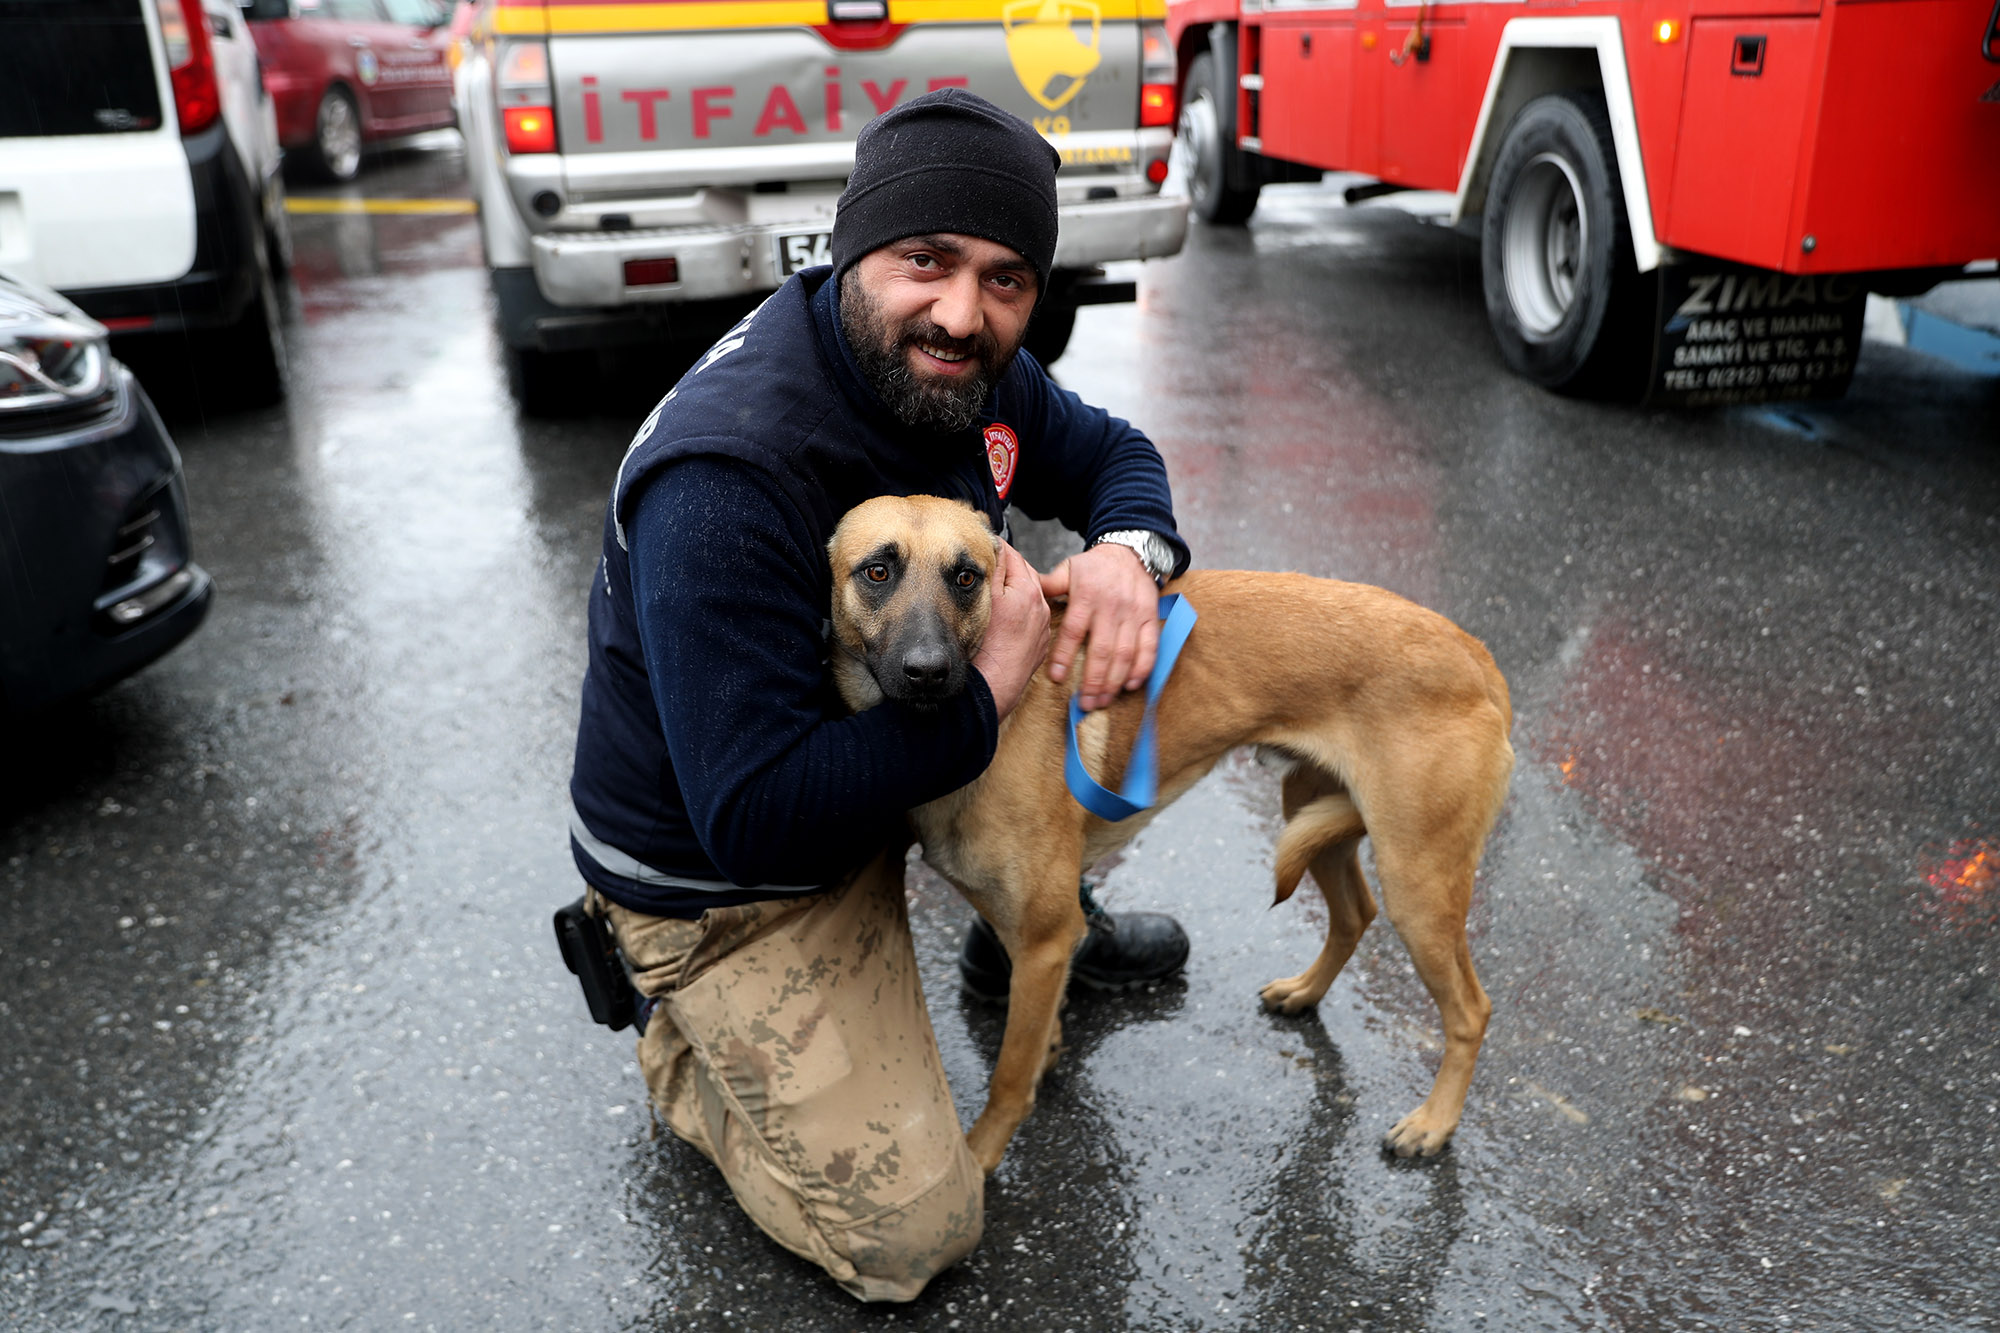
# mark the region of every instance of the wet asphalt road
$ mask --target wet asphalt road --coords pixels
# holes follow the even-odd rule
[[[505,394],[469,217],[299,217],[291,398],[267,412],[177,411],[198,547],[220,590],[207,627],[157,666],[74,712],[11,736],[0,772],[0,1327],[38,1329],[1622,1329],[1982,1329],[2000,1324],[2000,976],[2000,393],[1993,382],[1873,344],[1844,404],[1680,414],[1564,402],[1506,374],[1486,332],[1472,245],[1322,189],[1273,190],[1247,232],[1196,231],[1185,256],[1145,268],[1139,305],[1085,311],[1061,379],[1152,432],[1170,464],[1183,525],[1203,565],[1292,568],[1386,585],[1449,614],[1487,641],[1513,686],[1519,768],[1473,907],[1473,950],[1496,1013],[1457,1143],[1435,1163],[1385,1162],[1375,1141],[1429,1086],[1438,1021],[1384,920],[1314,1018],[1263,1015],[1255,989],[1310,959],[1322,921],[1312,894],[1267,911],[1275,782],[1250,760],[1224,765],[1104,877],[1108,905],[1172,909],[1196,939],[1184,982],[1071,1006],[1068,1053],[992,1185],[982,1246],[910,1308],[862,1308],[753,1231],[693,1149],[652,1138],[628,1038],[592,1027],[548,937],[548,911],[577,891],[562,832],[585,604],[608,482],[631,431],[672,371],[642,364],[594,418],[519,421]],[[947,1067],[969,1119],[998,1043],[1000,1015],[960,998],[949,958],[970,911],[928,872],[915,873],[912,916]],[[450,140],[372,169],[369,195],[463,195]],[[1045,565],[1065,548],[1041,531],[1023,543]]]

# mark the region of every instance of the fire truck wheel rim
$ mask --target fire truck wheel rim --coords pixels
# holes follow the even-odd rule
[[[1523,332],[1533,340],[1545,340],[1558,331],[1576,301],[1588,254],[1589,231],[1581,184],[1574,167],[1560,154],[1545,152],[1533,157],[1522,170],[1508,200],[1502,243],[1502,266],[1510,305]]]
[[[1183,107],[1180,140],[1186,154],[1186,177],[1190,193],[1198,199],[1205,199],[1214,189],[1208,175],[1219,155],[1219,132],[1214,108],[1204,89],[1196,93]]]

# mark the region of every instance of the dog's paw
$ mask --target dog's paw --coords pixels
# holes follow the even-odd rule
[[[1265,1010],[1289,1015],[1298,1013],[1318,1003],[1324,991],[1314,989],[1305,975],[1277,979],[1263,987],[1259,994]]]
[[[1456,1125],[1436,1126],[1421,1107],[1402,1119],[1385,1134],[1382,1143],[1383,1150],[1399,1158],[1432,1157],[1440,1153],[1449,1143]]]

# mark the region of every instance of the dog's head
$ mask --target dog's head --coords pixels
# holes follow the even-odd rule
[[[971,661],[983,639],[991,615],[991,582],[998,567],[998,540],[981,515],[964,502],[924,496],[874,498],[848,512],[831,539],[833,664],[839,690],[850,708],[860,711],[886,697],[921,707],[935,707],[961,690]]]

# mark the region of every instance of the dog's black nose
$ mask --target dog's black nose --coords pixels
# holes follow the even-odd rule
[[[903,658],[903,668],[906,679],[912,686],[922,690],[934,690],[945,685],[949,678],[950,660],[948,652],[941,646],[928,646],[910,650]]]

